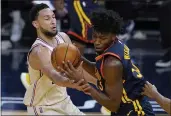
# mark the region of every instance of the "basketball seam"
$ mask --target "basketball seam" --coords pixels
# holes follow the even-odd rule
[[[77,58],[78,57],[79,57],[78,62],[77,63],[79,63],[80,59],[80,57],[81,56],[77,56],[81,54],[76,54],[75,60],[74,59],[73,65],[76,60]],[[79,49],[77,47],[77,52],[79,53]],[[78,64],[76,64],[76,65],[77,65]]]
[[[77,53],[75,57],[75,58],[72,64],[74,65],[74,61],[75,62],[77,58]]]
[[[64,61],[65,61],[67,55],[69,44],[68,44],[65,54]]]

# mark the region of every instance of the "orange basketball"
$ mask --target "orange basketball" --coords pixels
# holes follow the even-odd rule
[[[63,44],[59,44],[56,48],[54,48],[52,53],[51,56],[51,62],[54,68],[57,70],[57,67],[60,66],[62,68],[64,68],[62,62],[63,61],[67,62],[69,60],[72,64],[74,67],[78,67],[80,63],[81,57],[81,56],[80,52],[78,48],[72,44],[66,43],[61,43]]]

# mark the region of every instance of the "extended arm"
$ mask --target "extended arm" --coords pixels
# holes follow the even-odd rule
[[[143,87],[144,91],[142,94],[143,94],[155,100],[156,100],[157,103],[169,114],[171,114],[171,100],[163,96],[158,92],[156,87],[150,83],[148,82],[146,82],[144,89]]]
[[[43,73],[44,74],[48,77],[49,77],[50,80],[52,80],[52,82],[60,86],[68,87],[72,87],[72,81],[66,77],[61,75],[61,74],[54,69],[51,63],[51,53],[47,48],[40,45],[34,48],[33,49],[30,54],[29,59],[29,63],[33,69],[37,70],[41,70]]]
[[[122,93],[123,86],[122,81],[123,68],[121,62],[117,59],[115,57],[109,56],[105,59],[104,64],[103,70],[105,82],[105,94],[101,92],[100,92],[95,89],[94,88],[90,89],[90,93],[92,97],[96,100],[102,105],[109,109],[110,111],[115,112],[117,111],[120,105]]]
[[[154,101],[155,99],[157,103],[169,114],[171,114],[171,100],[163,96],[159,93],[155,96]]]

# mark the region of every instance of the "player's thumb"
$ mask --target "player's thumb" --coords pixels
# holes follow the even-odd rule
[[[79,61],[75,67],[76,69],[80,67],[82,67],[83,61]]]
[[[82,66],[83,65],[83,61],[81,61],[79,66]]]

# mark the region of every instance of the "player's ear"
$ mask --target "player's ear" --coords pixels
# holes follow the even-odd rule
[[[36,28],[38,28],[38,22],[36,21],[32,21],[32,25]]]

